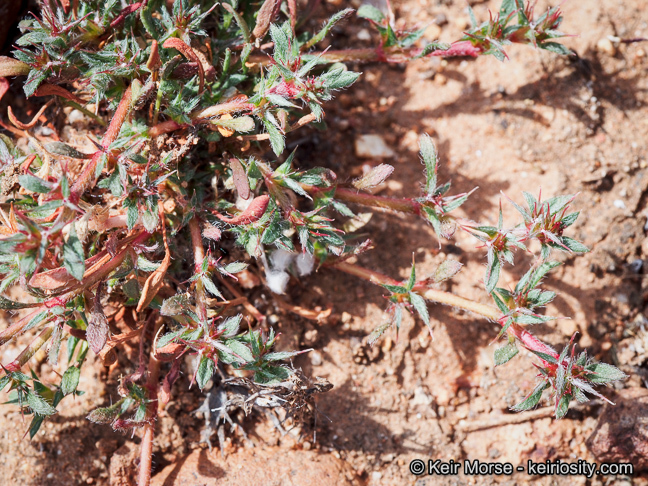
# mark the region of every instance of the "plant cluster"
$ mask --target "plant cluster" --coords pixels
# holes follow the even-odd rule
[[[399,62],[427,56],[505,56],[504,45],[522,43],[564,54],[569,50],[555,42],[561,18],[557,7],[534,19],[532,1],[504,0],[499,15],[471,28],[457,43],[419,45],[423,30],[400,31],[393,29],[393,15],[365,5],[356,13],[376,28],[380,42],[372,49],[313,50],[338,23],[353,16],[350,8],[335,15],[314,35],[300,29],[310,12],[299,13],[295,0],[237,1],[175,0],[170,8],[164,0],[146,0],[126,5],[116,0],[43,1],[39,15],[22,21],[14,58],[0,58],[0,97],[9,90],[9,78],[21,75],[25,96],[49,98],[33,120],[23,123],[9,106],[9,123],[0,123],[13,137],[0,134],[2,189],[0,240],[0,294],[17,285],[32,298],[22,303],[0,296],[0,308],[25,312],[0,334],[0,346],[30,331],[34,339],[12,362],[4,364],[0,388],[11,390],[11,400],[33,419],[28,431],[33,436],[66,396],[78,394],[79,374],[90,350],[108,364],[115,361],[116,348],[128,341],[140,339],[140,365],[120,382],[120,401],[91,412],[88,418],[120,430],[143,429],[140,485],[148,484],[156,414],[168,401],[186,354],[196,356],[192,382],[202,389],[218,370],[266,387],[287,381],[295,373],[285,361],[305,351],[273,352],[276,335],[263,316],[236,287],[237,274],[259,268],[269,287],[279,293],[286,287],[288,263],[277,264],[279,251],[297,254],[296,273],[306,276],[316,266],[336,269],[376,282],[389,291],[389,320],[373,332],[374,341],[392,325],[399,327],[403,311],[412,309],[431,326],[426,300],[461,307],[500,322],[507,344],[495,351],[495,364],[503,364],[518,353],[517,342],[539,357],[540,384],[516,409],[535,407],[545,389],[552,389],[558,418],[565,415],[570,399],[585,400],[584,391],[599,396],[591,386],[625,377],[610,365],[590,362],[584,352],[576,359],[573,346],[559,354],[527,332],[527,326],[553,319],[538,312],[555,296],[537,287],[556,263],[550,260],[551,252],[583,253],[586,247],[563,234],[579,214],[567,212],[573,196],[539,200],[525,193],[528,209],[517,205],[524,222],[505,228],[501,216],[497,227],[479,225],[453,215],[471,194],[450,195],[451,183],[437,183],[438,158],[432,139],[423,136],[420,147],[427,176],[421,197],[398,199],[370,194],[394,169],[384,163],[346,186],[328,168],[300,169],[294,152],[285,157],[285,134],[324,118],[324,107],[337,91],[351,86],[359,76],[342,62]],[[413,264],[409,281],[400,282],[347,262],[371,245],[343,232],[341,219],[355,216],[350,204],[419,214],[441,238],[451,238],[459,228],[481,239],[488,255],[485,283],[499,310],[433,288],[439,282],[454,276],[462,266],[449,259],[432,276],[419,281]],[[58,140],[45,140],[33,130],[49,108],[68,105],[86,114],[100,132],[91,154]],[[533,266],[512,291],[497,287],[501,266],[535,239],[542,248]],[[50,363],[57,363],[64,340],[67,366],[58,383],[44,383],[34,371],[22,371],[35,354],[45,349]],[[242,262],[233,258],[232,241],[239,245]],[[265,159],[266,140],[278,160]],[[129,322],[125,308],[138,316]],[[235,310],[241,304],[248,320]]]

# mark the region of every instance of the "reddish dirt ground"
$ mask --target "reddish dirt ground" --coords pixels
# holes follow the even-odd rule
[[[485,223],[495,223],[501,192],[520,202],[522,190],[547,195],[580,193],[573,206],[582,213],[571,234],[592,249],[587,255],[562,257],[563,264],[546,282],[546,287],[560,293],[546,313],[570,317],[533,328],[539,337],[561,349],[576,331],[579,348],[588,348],[595,358],[620,366],[631,378],[602,392],[613,400],[642,396],[648,374],[647,302],[648,244],[646,237],[648,174],[648,42],[616,46],[605,39],[648,37],[648,9],[644,0],[572,1],[564,3],[564,32],[579,34],[564,41],[579,57],[570,59],[517,46],[507,49],[510,59],[502,64],[491,57],[465,61],[422,60],[406,65],[364,65],[362,79],[327,107],[328,132],[307,128],[292,136],[302,165],[325,165],[347,179],[360,174],[365,164],[390,163],[396,168],[381,195],[418,196],[423,173],[417,154],[418,135],[428,132],[439,146],[442,180],[452,179],[456,192],[479,188],[464,207],[464,216]],[[384,319],[385,293],[378,287],[328,268],[290,285],[286,301],[308,308],[333,308],[332,315],[319,324],[269,305],[268,313],[278,316],[275,326],[282,334],[280,348],[315,348],[318,352],[300,356],[293,363],[307,375],[327,378],[335,387],[317,398],[317,426],[293,429],[283,436],[263,414],[235,415],[250,441],[239,432],[230,433],[225,448],[233,457],[226,467],[264,467],[250,452],[249,444],[285,455],[308,449],[308,455],[333,456],[342,478],[364,485],[431,484],[647,484],[645,473],[637,472],[634,478],[531,477],[527,475],[441,478],[415,477],[407,470],[411,459],[474,460],[505,462],[597,460],[587,442],[605,408],[600,401],[574,407],[563,421],[553,420],[546,402],[536,411],[516,416],[507,410],[534,387],[533,359],[526,351],[509,364],[494,369],[492,341],[499,328],[464,311],[431,305],[434,340],[420,321],[406,316],[397,341],[393,332],[371,349],[365,337]],[[46,485],[93,484],[126,484],[139,438],[119,434],[84,419],[88,411],[116,397],[116,377],[92,359],[84,368],[79,388],[87,392],[50,419],[32,442],[23,438],[27,425],[10,405],[0,415],[0,471],[3,484]],[[414,253],[420,275],[432,272],[448,255],[464,264],[463,271],[444,288],[480,302],[489,303],[482,281],[485,257],[473,238],[461,232],[440,247],[431,229],[414,217],[378,211],[361,231],[371,237],[376,248],[359,257],[359,264],[397,278],[405,278]],[[190,377],[184,376],[175,386],[176,395],[159,420],[154,457],[157,469],[196,470],[216,481],[201,464],[217,461],[205,450],[201,460],[184,455],[208,447],[201,443],[201,393],[187,390]],[[442,23],[429,28],[426,37],[450,41],[458,38],[468,19],[464,3],[441,0],[394,1],[396,18],[408,24]],[[384,160],[359,159],[354,152],[354,141],[359,134],[379,134],[395,154]],[[331,45],[364,44],[366,24],[354,19],[335,32]],[[516,266],[505,270],[501,283],[511,285],[525,272],[529,258],[519,254]],[[478,19],[485,19],[498,1],[473,4]],[[504,202],[505,220],[518,221],[510,204]],[[333,1],[324,6],[330,13],[343,7],[347,2]],[[4,351],[2,363],[15,355],[17,346]],[[159,476],[159,484],[176,484]],[[54,371],[42,364],[45,376]],[[636,432],[645,435],[645,423]]]

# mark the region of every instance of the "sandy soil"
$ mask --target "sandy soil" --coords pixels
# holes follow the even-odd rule
[[[583,257],[568,257],[545,285],[560,294],[547,313],[571,317],[533,329],[547,342],[561,348],[576,331],[578,346],[587,347],[597,359],[617,364],[630,375],[629,380],[603,392],[611,398],[625,389],[645,387],[648,338],[645,328],[647,242],[645,236],[648,175],[647,43],[623,45],[616,49],[598,41],[611,34],[623,38],[648,37],[648,11],[644,0],[565,2],[563,31],[580,35],[564,41],[579,57],[568,59],[522,47],[510,48],[507,63],[484,57],[473,61],[422,60],[408,65],[357,66],[364,74],[359,82],[327,107],[328,132],[307,128],[292,137],[301,164],[330,166],[343,179],[360,174],[364,165],[382,162],[356,158],[353,143],[358,134],[380,134],[396,155],[381,161],[395,165],[395,171],[382,195],[418,196],[423,175],[416,151],[419,134],[433,135],[441,155],[441,180],[451,179],[457,192],[480,187],[465,206],[465,217],[494,224],[502,191],[519,202],[523,190],[545,194],[580,193],[574,204],[582,213],[571,234],[593,250]],[[434,328],[434,341],[421,321],[406,317],[398,341],[393,333],[372,349],[366,345],[366,336],[382,319],[386,304],[381,289],[332,270],[323,270],[291,286],[285,300],[309,308],[333,308],[333,315],[320,325],[268,304],[267,313],[277,315],[282,348],[314,347],[319,353],[301,356],[294,362],[306,375],[327,378],[335,388],[319,397],[316,428],[305,427],[282,436],[265,416],[237,417],[255,446],[266,444],[286,450],[307,449],[333,455],[349,463],[359,483],[369,485],[413,484],[417,479],[407,470],[411,459],[507,461],[517,465],[527,461],[595,459],[586,444],[604,408],[599,401],[571,410],[564,420],[554,421],[544,408],[522,416],[507,411],[534,387],[532,359],[526,352],[509,364],[494,370],[491,341],[497,335],[497,326],[455,309],[429,306]],[[0,471],[3,484],[47,485],[98,484],[112,484],[128,484],[117,459],[129,459],[139,440],[87,422],[85,413],[115,397],[117,376],[96,363],[84,367],[80,388],[88,392],[51,419],[33,441],[22,438],[28,426],[9,405],[0,417]],[[449,255],[464,264],[463,270],[446,288],[480,302],[489,303],[481,281],[486,259],[473,238],[461,233],[440,249],[431,229],[413,217],[377,212],[362,231],[372,238],[375,248],[358,259],[363,266],[405,279],[413,253],[421,275],[432,270]],[[176,397],[159,420],[155,458],[157,471],[205,445],[200,443],[202,395],[187,389],[187,376],[176,384]],[[447,20],[441,27],[431,26],[426,36],[448,41],[458,38],[468,19],[463,2],[407,0],[394,2],[397,17],[412,25]],[[416,484],[525,484],[646,484],[645,477],[625,478],[534,478],[518,473],[510,477],[436,479],[423,477]],[[348,46],[367,25],[354,20],[336,31],[332,46]],[[511,284],[525,271],[528,258],[519,254],[517,266],[506,271],[502,283]],[[477,17],[484,20],[497,1],[474,4]],[[240,432],[227,439],[228,451],[247,445]],[[504,216],[511,223],[516,217],[510,205],[504,204]],[[339,9],[345,1],[327,3],[329,13]],[[120,359],[136,358],[135,349],[127,349]],[[3,363],[17,351],[8,349]]]

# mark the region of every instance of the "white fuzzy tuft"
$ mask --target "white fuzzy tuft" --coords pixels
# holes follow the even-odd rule
[[[280,249],[278,249],[271,254],[270,258],[272,265],[273,271],[283,271],[287,269],[290,265],[295,257],[295,253],[287,251]]]
[[[296,258],[296,264],[298,273],[300,276],[304,276],[308,275],[312,272],[314,265],[314,258],[311,254],[307,253],[300,253]]]
[[[266,279],[268,288],[274,293],[279,294],[283,294],[285,291],[290,277],[289,274],[283,271],[269,270],[266,274]]]

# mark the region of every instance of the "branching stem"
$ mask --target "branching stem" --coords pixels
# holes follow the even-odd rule
[[[432,289],[417,284],[413,290],[418,292],[428,301],[458,308],[477,314],[489,320],[498,322],[503,327],[506,323],[506,319],[503,319],[504,315],[496,308],[467,299],[448,292]],[[378,285],[403,285],[403,282],[394,279],[378,272],[371,270],[346,262],[341,262],[333,265],[334,268],[363,279]],[[508,334],[516,338],[529,350],[541,352],[557,358],[558,354],[554,350],[531,334],[521,325],[513,322],[507,330]]]

